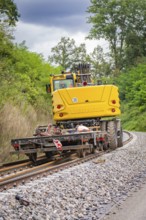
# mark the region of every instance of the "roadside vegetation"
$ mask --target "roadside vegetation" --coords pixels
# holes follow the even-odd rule
[[[62,37],[56,46],[52,48],[52,52],[46,61],[42,55],[29,51],[24,42],[20,44],[14,44],[13,29],[20,16],[16,6],[13,0],[0,0],[0,40],[1,44],[0,49],[0,124],[0,162],[10,160],[9,151],[11,150],[10,141],[13,138],[28,136],[32,135],[35,128],[38,124],[46,124],[52,119],[51,110],[51,99],[50,95],[46,94],[45,86],[49,81],[50,74],[57,74],[66,69],[74,70],[75,65],[81,63],[90,63],[94,82],[102,78],[103,82],[118,84],[120,94],[122,115],[121,116],[123,128],[128,130],[139,131],[146,131],[146,48],[146,0],[128,0],[120,1],[112,0],[108,1],[104,0],[103,1],[91,0],[91,3],[87,11],[90,15],[88,21],[92,26],[88,38],[91,39],[98,39],[102,38],[106,39],[109,44],[109,52],[105,54],[103,48],[96,44],[93,53],[87,54],[85,43],[77,46],[73,39]]]

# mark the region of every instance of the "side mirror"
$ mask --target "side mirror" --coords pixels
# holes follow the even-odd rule
[[[52,85],[48,84],[46,86],[46,91],[47,93],[51,93],[51,86]]]

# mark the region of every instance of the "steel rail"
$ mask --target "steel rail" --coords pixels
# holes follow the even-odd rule
[[[69,158],[64,158],[71,161],[60,161],[61,164],[57,164],[57,166],[54,161],[46,163],[47,164],[40,165],[37,167],[31,168],[10,176],[3,178],[0,179],[0,191],[6,190],[6,189],[10,188],[15,187],[20,184],[26,184],[24,183],[28,180],[32,180],[32,178],[38,178],[55,173],[64,169],[66,169],[70,167],[75,166],[88,161],[94,159],[112,151],[114,150],[106,150],[108,151],[103,151],[93,154],[91,154],[87,156],[84,158],[78,158],[76,157],[70,160]],[[123,131],[128,135],[128,139],[123,142],[123,146],[132,140],[133,136],[132,134],[126,131]]]

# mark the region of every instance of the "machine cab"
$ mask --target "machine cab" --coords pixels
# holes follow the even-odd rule
[[[85,66],[80,66],[75,73],[68,72],[64,72],[63,70],[62,74],[56,75],[51,75],[50,78],[50,84],[46,85],[46,91],[49,93],[51,93],[57,90],[69,88],[78,87],[93,85],[93,83],[91,81],[91,75],[88,71],[90,70]]]
[[[62,72],[62,74],[56,75],[51,75],[50,78],[50,84],[48,84],[46,85],[46,89],[47,93],[51,93],[57,90],[69,88],[76,87],[76,75],[74,73],[66,72]]]

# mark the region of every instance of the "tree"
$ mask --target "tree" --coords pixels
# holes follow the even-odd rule
[[[143,36],[136,37],[138,36],[134,33],[129,33],[128,37],[127,35],[125,50],[125,59],[124,64],[125,62],[125,66],[137,65],[137,64],[142,62],[143,58],[146,57],[146,33],[143,34]]]
[[[0,21],[5,21],[9,23],[7,24],[14,26],[20,15],[19,16],[18,10],[16,4],[12,1],[14,0],[0,0],[0,14],[1,18]]]
[[[57,46],[53,47],[51,50],[51,52],[54,54],[51,56],[49,56],[49,60],[52,64],[53,61],[55,64],[59,64],[63,69],[66,69],[70,67],[72,62],[72,57],[73,57],[76,46],[75,45],[75,41],[73,39],[62,37],[60,41]]]
[[[92,68],[92,75],[94,79],[103,77],[109,77],[111,74],[111,64],[105,60],[108,60],[108,58],[106,54],[104,54],[103,49],[101,46],[97,46],[93,51],[94,52],[90,53],[89,58],[88,58]]]
[[[73,39],[62,37],[61,40],[56,47],[53,47],[51,51],[52,51],[53,55],[51,57],[50,55],[48,59],[51,63],[55,62],[54,63],[59,65],[65,70],[69,68],[70,69],[74,69],[74,66],[80,63],[86,63],[87,61],[87,53],[86,48],[84,43],[79,45],[78,48],[75,44],[75,43],[74,39]]]
[[[125,129],[127,130],[142,131],[146,131],[146,110],[145,112],[146,106],[146,86],[145,82],[146,78],[146,59],[145,57],[145,62],[142,64],[138,64],[137,66],[133,66],[133,67],[120,74],[116,79],[116,84],[118,85],[120,93],[121,107],[122,113],[121,118],[122,116],[122,123]]]
[[[84,43],[81,44],[77,47],[75,48],[73,60],[75,61],[73,62],[78,64],[81,63],[86,63],[87,61],[87,54],[86,47]]]
[[[10,34],[4,30],[2,26],[0,24],[0,40],[1,44],[0,49],[0,79],[1,77],[0,86],[1,86],[4,80],[5,82],[10,82],[10,81],[12,77],[12,70],[13,54],[13,47],[12,38]]]
[[[121,0],[123,1],[117,0],[91,0],[91,6],[89,6],[87,12],[92,14],[87,21],[93,25],[91,29],[89,34],[89,38],[93,38],[97,39],[104,38],[109,41],[111,51],[111,55],[113,56],[115,68],[119,70],[122,69],[125,64],[124,62],[126,57],[125,48],[130,48],[131,50],[134,44],[130,42],[131,35],[138,39],[143,39],[142,46],[146,47],[144,40],[144,36],[146,35],[146,0]],[[134,51],[132,51],[134,57],[138,55],[136,53],[134,56]],[[139,44],[137,50],[138,50],[140,46]]]

